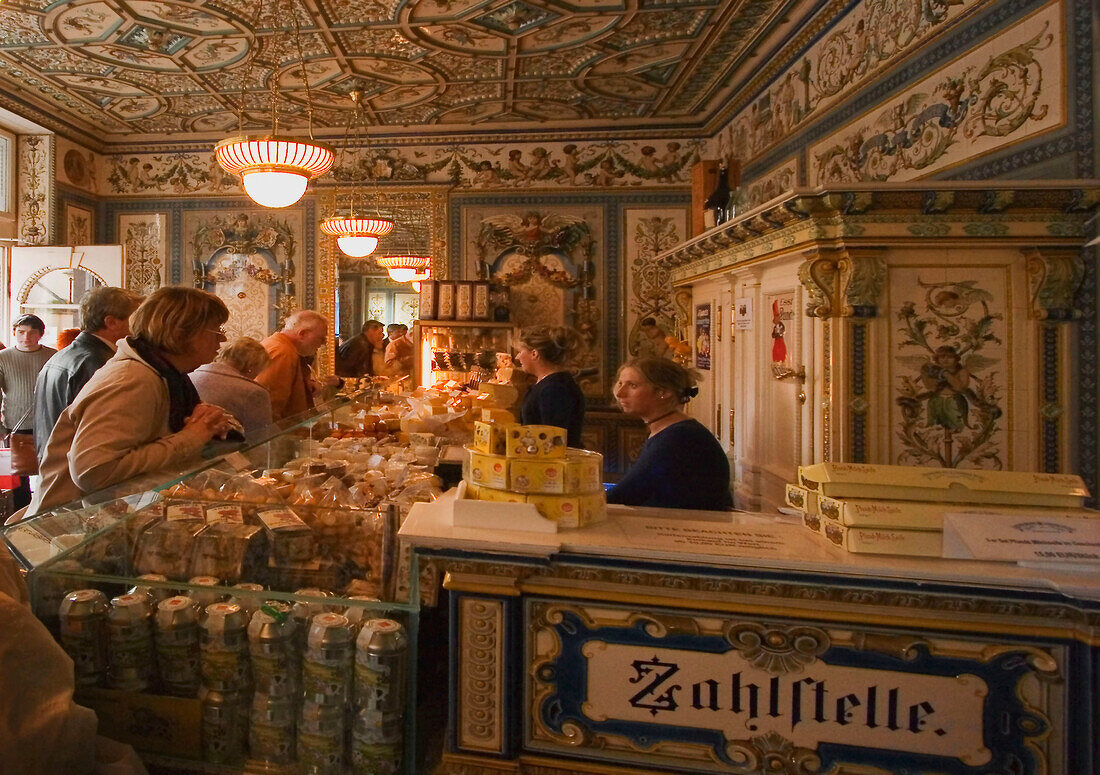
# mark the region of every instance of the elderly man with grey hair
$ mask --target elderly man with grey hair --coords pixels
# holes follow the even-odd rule
[[[59,416],[73,401],[81,389],[91,378],[116,352],[116,341],[130,335],[129,318],[142,301],[141,295],[122,288],[103,286],[88,291],[80,301],[82,329],[71,344],[50,357],[38,374],[34,390],[35,407],[33,432],[35,448],[40,459],[44,456],[46,444]]]
[[[273,418],[278,421],[306,411],[314,406],[314,395],[321,386],[312,378],[311,363],[319,348],[326,343],[330,324],[324,316],[312,310],[297,310],[286,319],[283,329],[264,339],[262,343],[272,360],[255,379],[270,392]]]
[[[222,407],[241,423],[247,442],[256,442],[260,440],[264,432],[272,423],[272,407],[270,394],[267,389],[256,382],[255,378],[272,359],[264,347],[256,338],[240,337],[222,348],[214,362],[201,366],[188,375],[203,402]]]

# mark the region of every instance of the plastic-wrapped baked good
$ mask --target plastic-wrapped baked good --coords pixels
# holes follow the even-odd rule
[[[252,503],[281,503],[282,499],[276,490],[246,473],[242,473],[228,478],[219,489],[219,493],[223,499]]]
[[[195,534],[206,526],[202,519],[186,518],[177,518],[160,522],[149,527],[140,537],[137,544],[133,565],[138,574],[158,573],[174,580],[185,580],[192,575],[190,571],[192,548]]]
[[[192,554],[191,572],[195,575],[216,576],[231,585],[246,577],[246,569],[262,569],[266,555],[266,539],[262,526],[226,522],[207,525],[194,536]],[[249,571],[247,578],[254,578],[258,573]]]
[[[291,563],[308,561],[314,554],[314,540],[312,531],[304,521],[288,508],[257,508],[253,516],[266,531],[273,558],[277,563]]]

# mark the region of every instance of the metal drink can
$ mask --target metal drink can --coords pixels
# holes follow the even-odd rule
[[[350,753],[352,772],[356,775],[397,775],[401,770],[401,762],[403,750],[403,717],[392,714],[384,714],[373,711],[360,711],[353,720],[351,749]]]
[[[173,591],[166,587],[147,585],[149,584],[137,584],[128,591],[131,593],[143,592],[148,594],[153,598],[154,606],[158,606],[160,602],[173,596]],[[150,573],[136,577],[137,581],[154,582],[169,582],[168,578],[164,574]]]
[[[108,663],[107,644],[107,625],[108,603],[105,595],[97,589],[81,589],[68,593],[60,604],[59,613],[60,640],[62,646],[74,663],[75,682],[79,686],[92,686],[101,683],[106,676]]]
[[[252,702],[249,729],[249,748],[251,759],[269,764],[283,765],[292,763],[295,759],[295,714],[296,708],[293,699],[287,696],[274,697],[261,693],[255,693]]]
[[[342,615],[334,613],[323,613],[314,616],[307,638],[307,647],[303,660],[303,697],[318,704],[343,707],[348,703],[352,679],[352,666],[354,655],[354,643],[347,619]]]
[[[400,623],[391,619],[373,619],[364,623],[356,640],[355,675],[355,703],[358,709],[397,714],[404,712],[408,645],[406,633]]]
[[[85,583],[72,577],[91,572],[82,566],[80,562],[75,560],[59,560],[50,565],[48,573],[36,574],[29,579],[32,608],[37,618],[41,620],[54,635],[58,634],[60,625],[58,615],[61,603],[67,594],[76,587],[82,587]]]
[[[158,604],[155,620],[156,647],[162,684],[169,694],[186,697],[194,697],[199,687],[201,674],[200,667],[199,629],[193,600],[186,596],[173,596]]]
[[[229,603],[215,603],[206,607],[202,621],[200,638],[202,683],[205,687],[222,691],[243,691],[250,687],[250,665],[248,639],[244,614],[238,605]]]
[[[220,579],[213,576],[202,575],[193,577],[188,580],[189,585],[217,589],[190,590],[189,593],[200,611],[205,610],[207,606],[224,601],[226,597],[225,590]]]
[[[268,601],[261,608],[254,612],[248,627],[249,650],[251,656],[253,679],[256,691],[270,696],[287,696],[297,693],[299,685],[298,675],[300,671],[299,657],[295,648],[294,635],[295,622],[290,616],[290,606],[279,601]]]
[[[305,775],[341,775],[343,771],[344,748],[346,724],[345,708],[341,706],[321,705],[307,701],[303,701],[298,721],[297,736],[297,750],[299,765],[299,772]]]
[[[318,614],[327,612],[331,610],[329,606],[321,603],[298,600],[292,605],[292,615],[297,625],[295,637],[298,650],[300,654],[304,654],[306,647],[306,641],[313,617]],[[303,588],[295,591],[295,595],[307,596],[317,598],[330,597],[329,593],[323,590],[315,588]]]
[[[139,692],[148,689],[155,675],[156,667],[153,631],[149,606],[152,598],[144,593],[127,594],[115,597],[111,601],[107,618],[108,650],[108,686],[118,689]]]
[[[241,693],[223,692],[205,688],[200,695],[202,747],[204,761],[212,763],[234,764],[243,760],[246,746],[248,710],[244,697]]]
[[[376,612],[375,609],[364,606],[356,605],[348,605],[342,613],[348,620],[354,634],[357,635],[365,621],[375,617]],[[380,602],[379,598],[362,595],[354,595],[347,598],[349,600],[377,603]]]
[[[259,595],[232,593],[227,601],[239,605],[246,614],[246,618],[250,621],[255,611],[262,605],[263,601]],[[248,582],[243,582],[231,586],[230,591],[239,590],[258,593],[264,591],[264,586],[260,584]]]

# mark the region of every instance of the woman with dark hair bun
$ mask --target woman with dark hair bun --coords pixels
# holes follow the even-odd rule
[[[684,413],[681,408],[698,393],[695,374],[673,360],[650,357],[631,360],[619,369],[614,394],[624,412],[637,416],[646,423],[649,434],[638,459],[621,481],[607,492],[608,503],[641,506],[706,510],[728,510],[732,508],[728,459],[714,436],[701,424]]]
[[[583,393],[566,366],[567,361],[580,345],[580,336],[572,328],[539,326],[521,330],[515,361],[527,373],[534,377],[536,382],[525,394],[520,413],[521,423],[532,425],[548,425],[567,429],[567,446],[581,448],[581,432],[584,418],[585,404]]]

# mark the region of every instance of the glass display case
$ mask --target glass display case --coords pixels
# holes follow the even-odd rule
[[[344,437],[364,403],[343,396],[279,426],[262,442],[202,462],[189,470],[143,478],[5,528],[2,537],[26,573],[34,611],[65,647],[76,664],[77,699],[110,721],[111,734],[132,744],[153,762],[200,761],[238,771],[294,771],[310,762],[342,762],[349,772],[379,759],[380,772],[414,772],[415,736],[415,698],[419,594],[415,558],[398,553],[396,532],[411,503],[437,495],[431,476],[396,447],[372,438]],[[282,662],[272,656],[280,638],[287,645]],[[149,713],[167,720],[165,726],[149,725]]]
[[[427,387],[450,380],[473,386],[496,377],[498,381],[509,382],[499,371],[511,369],[516,330],[511,323],[447,321],[417,321],[414,327],[414,339],[418,347],[414,377],[418,386]]]

